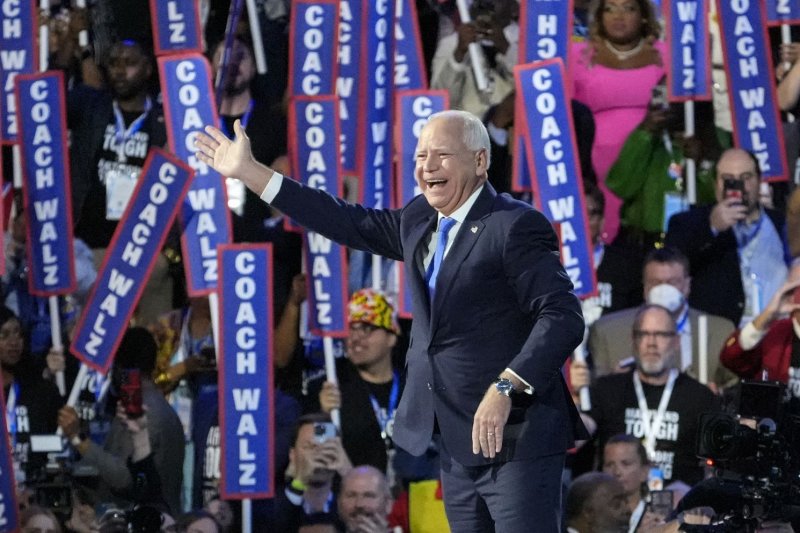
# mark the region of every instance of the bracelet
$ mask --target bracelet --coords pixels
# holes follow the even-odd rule
[[[297,492],[301,493],[305,493],[306,488],[305,484],[299,479],[298,478],[294,478],[291,482],[290,484],[290,488]]]

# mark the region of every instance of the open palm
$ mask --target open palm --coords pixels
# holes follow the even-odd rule
[[[228,138],[217,128],[210,126],[206,126],[205,133],[200,132],[196,138],[197,156],[202,161],[224,176],[242,179],[247,164],[253,161],[249,140],[239,120],[234,123],[235,138],[232,140]]]

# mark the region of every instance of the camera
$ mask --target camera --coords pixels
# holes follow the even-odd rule
[[[726,199],[735,199],[741,202],[744,202],[744,183],[743,181],[731,178],[725,178],[723,182],[723,197]]]
[[[716,486],[720,492],[736,493],[737,507],[719,517],[701,531],[755,531],[762,522],[774,520],[786,522],[800,518],[800,417],[790,411],[785,394],[785,384],[773,381],[745,381],[740,384],[737,414],[719,413],[705,413],[700,417],[697,445],[698,456],[706,459],[709,465],[713,464]]]
[[[318,422],[314,424],[314,441],[319,444],[321,444],[337,436],[337,430],[333,423],[329,422]]]
[[[144,413],[142,403],[141,375],[139,369],[123,369],[120,389],[120,401],[128,417],[133,418],[141,417]]]

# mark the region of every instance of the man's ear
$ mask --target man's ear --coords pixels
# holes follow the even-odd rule
[[[488,160],[489,154],[485,148],[481,148],[476,155],[476,175],[484,175],[488,173]]]

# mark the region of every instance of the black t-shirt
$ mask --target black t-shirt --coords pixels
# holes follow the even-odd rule
[[[696,441],[699,414],[709,411],[718,411],[720,407],[719,399],[705,386],[684,374],[679,374],[669,401],[660,430],[657,434],[655,465],[661,469],[666,481],[680,480],[692,485],[702,479],[703,471],[696,453]],[[607,375],[599,378],[591,390],[592,416],[598,425],[597,440],[601,466],[604,445],[609,438],[618,434],[628,434],[644,440],[645,435],[631,373]],[[641,383],[652,421],[658,408],[665,386],[657,386]]]
[[[786,400],[788,403],[788,412],[795,415],[800,415],[800,338],[793,334],[792,339],[792,351],[790,363],[788,370],[788,379],[786,391]]]
[[[163,121],[152,118],[161,111],[154,107],[136,129],[121,142],[118,142],[116,118],[113,114],[104,131],[102,144],[96,150],[92,169],[93,177],[75,231],[75,236],[85,241],[90,248],[104,248],[108,246],[119,221],[107,219],[107,203],[106,184],[107,180],[122,180],[130,176],[136,181],[139,177],[150,146],[162,146],[166,137]],[[122,116],[127,130],[141,116],[142,112],[129,112],[121,111]]]

